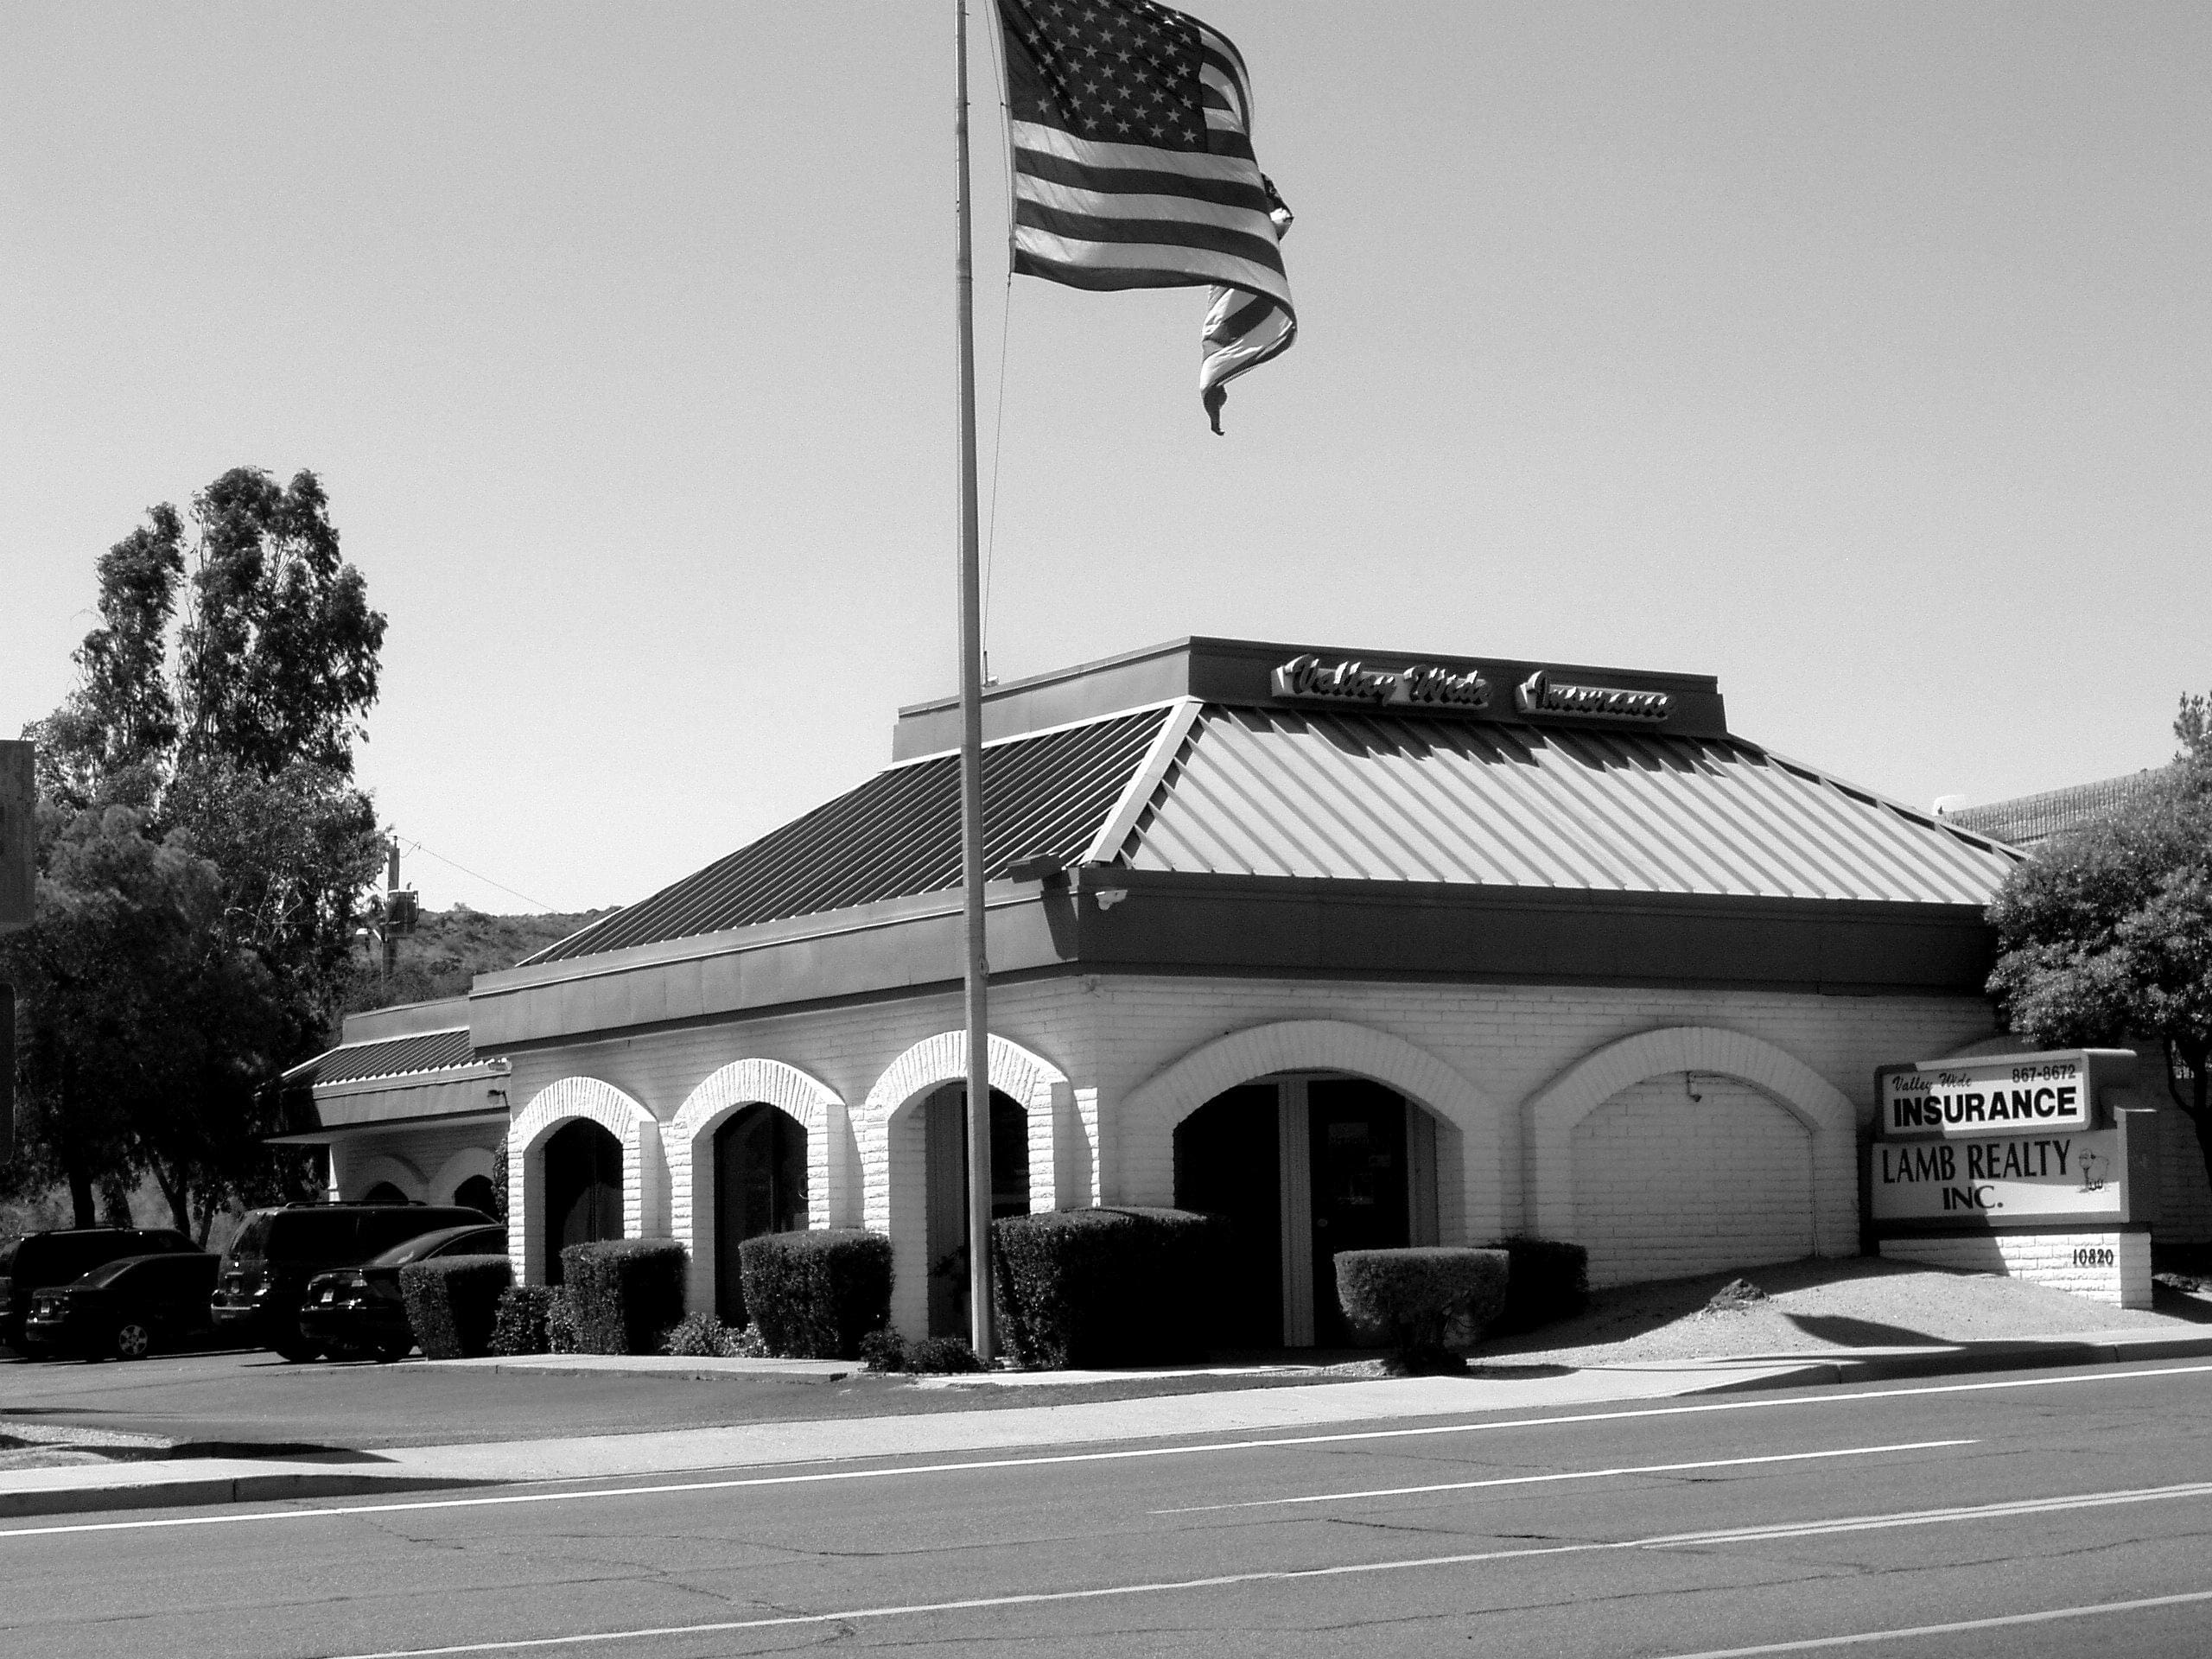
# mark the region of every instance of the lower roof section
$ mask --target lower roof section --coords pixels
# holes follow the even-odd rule
[[[1064,972],[1727,987],[1872,994],[1980,995],[1993,959],[1994,938],[1978,906],[1472,887],[1462,884],[1189,874],[1090,865],[1044,882],[994,882],[988,893],[988,957],[998,977]],[[958,983],[963,951],[957,892],[567,961],[534,964],[480,978],[471,998],[472,1030],[480,1052],[633,1028],[702,1021],[950,988]]]

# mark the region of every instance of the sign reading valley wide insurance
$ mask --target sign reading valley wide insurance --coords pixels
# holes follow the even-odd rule
[[[2100,1090],[2125,1086],[2132,1081],[2135,1055],[2130,1051],[2080,1049],[1944,1060],[1881,1067],[1877,1075],[1880,1136],[1885,1139],[1993,1137],[2094,1128],[2100,1121],[2097,1096]]]

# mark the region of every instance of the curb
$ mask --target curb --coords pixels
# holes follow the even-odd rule
[[[1924,1353],[1890,1353],[1858,1359],[1822,1357],[1790,1363],[1789,1356],[1775,1356],[1772,1363],[1789,1369],[1717,1384],[1696,1393],[1718,1394],[1811,1386],[1829,1386],[2018,1370],[2212,1357],[2212,1336],[2185,1338],[2158,1338],[2125,1342],[2073,1341],[1993,1345],[1985,1349],[1936,1348]],[[1750,1363],[1751,1356],[1730,1363]]]
[[[459,1478],[417,1475],[288,1471],[198,1475],[181,1479],[105,1486],[66,1487],[0,1492],[0,1518],[14,1519],[164,1508],[378,1495],[478,1487],[496,1483]]]

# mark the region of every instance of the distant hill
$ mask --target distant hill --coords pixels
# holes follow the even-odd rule
[[[509,968],[608,912],[603,910],[569,914],[489,914],[457,905],[446,912],[423,912],[415,932],[400,938],[394,969],[388,977],[381,972],[380,959],[367,954],[374,941],[365,942],[346,1011],[355,1012],[466,993],[475,974]]]

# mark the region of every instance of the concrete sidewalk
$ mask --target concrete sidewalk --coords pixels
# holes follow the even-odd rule
[[[540,1440],[419,1446],[305,1459],[180,1458],[0,1471],[0,1516],[15,1517],[418,1491],[510,1483],[632,1478],[875,1459],[959,1456],[1190,1437],[1276,1434],[1357,1423],[1581,1408],[1748,1390],[1899,1380],[2022,1369],[2212,1358],[2212,1334],[2180,1336],[2162,1331],[1805,1354],[1775,1354],[1567,1370],[1545,1366],[1479,1365],[1466,1376],[1322,1382],[1054,1404],[1043,1398],[1054,1387],[1132,1379],[1129,1372],[1019,1374],[933,1381],[925,1386],[1004,1391],[1009,1403],[944,1414],[824,1419]],[[635,1375],[664,1375],[667,1361],[631,1363]],[[747,1368],[763,1362],[685,1361],[686,1367]],[[1279,1376],[1284,1367],[1245,1368],[1226,1374]],[[597,1372],[626,1368],[611,1359],[589,1368]]]

